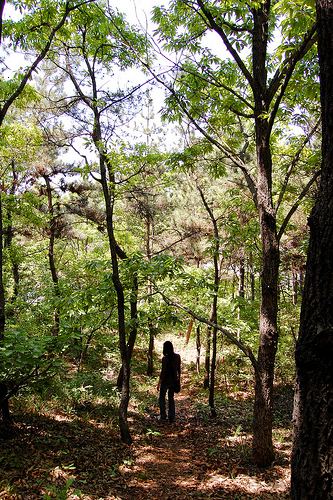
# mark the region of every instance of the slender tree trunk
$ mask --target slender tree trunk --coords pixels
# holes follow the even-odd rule
[[[214,267],[214,293],[210,321],[216,325],[218,321],[217,306],[220,281],[219,259],[220,247],[220,241],[217,220],[203,193],[202,189],[198,185],[198,188],[202,201],[211,221],[213,227],[214,237],[213,259]],[[215,379],[216,363],[217,341],[217,327],[212,327],[212,354],[210,368],[210,372],[208,373],[209,387],[209,403],[211,416],[216,418],[215,399]],[[207,366],[206,368],[206,376],[207,374]]]
[[[49,245],[48,252],[49,264],[53,285],[55,298],[58,300],[60,295],[59,290],[59,282],[58,275],[55,262],[54,253],[55,236],[56,226],[56,219],[54,211],[53,201],[52,196],[52,190],[49,175],[43,175],[46,185],[47,194],[48,202],[48,209],[50,218],[49,225]],[[59,335],[60,327],[60,317],[59,308],[57,304],[54,309],[54,315],[52,333],[55,336]]]
[[[13,246],[12,246],[14,235],[13,227],[12,222],[12,211],[10,207],[7,211],[7,221],[6,238],[4,242],[4,246],[9,250],[9,254],[11,262],[14,285],[13,296],[9,299],[12,304],[14,303],[18,295],[19,291],[19,280],[20,282],[19,266],[16,258],[13,252]],[[10,191],[11,195],[14,199],[18,180],[18,176],[16,171],[14,162],[12,162],[12,185]]]
[[[243,256],[240,260],[239,275],[239,283],[238,294],[240,298],[244,298],[245,294],[245,261]]]
[[[213,327],[212,330],[212,351],[210,373],[209,396],[209,400],[210,414],[214,419],[217,415],[215,407],[215,381],[216,363],[217,341],[217,328]],[[211,318],[209,319],[215,324],[217,324],[217,296],[214,296]]]
[[[296,351],[296,386],[294,410],[294,438],[292,458],[291,490],[293,500],[326,500],[333,499],[333,283],[332,279],[333,271],[333,130],[333,1],[317,0],[318,44],[322,116],[322,173],[319,193],[316,203],[309,219],[310,236],[300,322],[300,328]]]
[[[95,119],[93,135],[96,148],[99,152],[99,158],[101,181],[105,205],[107,229],[112,268],[112,279],[117,298],[118,333],[119,343],[119,348],[121,356],[122,370],[122,384],[120,401],[118,414],[119,416],[119,428],[122,441],[127,444],[131,444],[132,440],[128,423],[128,407],[130,395],[129,389],[130,379],[130,359],[128,353],[126,338],[125,313],[125,302],[123,285],[120,278],[117,251],[117,245],[114,234],[114,228],[113,215],[115,196],[115,178],[112,166],[105,151],[104,151],[98,110],[95,108]]]
[[[200,366],[201,348],[201,341],[200,328],[200,324],[198,324],[196,330],[196,349],[197,353],[196,360],[196,370],[199,375],[200,372]]]
[[[242,300],[245,296],[245,260],[243,255],[240,259],[239,266],[239,278],[238,297]],[[241,301],[239,301],[238,308],[238,320],[240,321],[241,319],[242,305]],[[238,328],[237,331],[237,339],[240,340],[241,336],[240,332],[240,328]]]
[[[131,320],[131,325],[130,332],[127,344],[127,350],[128,354],[129,362],[131,362],[137,335],[138,319],[137,301],[138,299],[138,283],[137,276],[134,274],[132,282],[132,288],[130,300]],[[119,392],[122,388],[123,380],[123,368],[122,366],[118,374],[117,385]]]
[[[208,389],[210,385],[210,375],[211,355],[211,345],[212,329],[209,325],[207,328],[206,335],[206,339],[205,360],[205,373],[204,377],[203,386],[206,389]]]
[[[147,361],[147,376],[152,376],[154,372],[154,348],[155,334],[155,330],[152,319],[148,317],[149,340],[148,344]],[[152,257],[152,243],[153,223],[151,215],[148,208],[148,212],[146,215],[146,253],[148,261],[150,262]],[[152,301],[153,283],[149,280],[147,288],[148,296],[148,300],[149,306]]]
[[[6,318],[5,311],[5,293],[3,281],[3,218],[2,205],[3,189],[1,185],[0,190],[0,346],[3,342],[4,338]],[[0,406],[2,414],[2,418],[4,423],[8,423],[10,420],[9,403],[7,397],[7,387],[5,383],[0,383]]]
[[[297,305],[298,299],[298,286],[299,288],[298,281],[298,273],[297,269],[293,268],[292,271],[292,301],[293,305]]]
[[[255,275],[253,265],[253,257],[251,252],[250,257],[250,281],[251,297],[251,301],[254,301],[255,299]]]
[[[148,376],[152,376],[154,372],[154,360],[153,356],[154,350],[154,344],[155,330],[153,326],[151,321],[149,321],[149,341],[148,345],[147,362],[147,374]]]
[[[129,389],[130,375],[130,360],[128,354],[126,339],[125,314],[125,303],[123,286],[120,279],[116,245],[113,228],[113,200],[111,201],[106,174],[102,175],[103,183],[103,189],[107,212],[107,223],[110,249],[112,265],[112,278],[117,298],[118,331],[119,339],[119,343],[122,365],[122,382],[121,395],[119,407],[119,426],[122,441],[127,444],[132,444],[132,439],[130,433],[128,422]],[[111,178],[112,187],[115,185],[114,180]],[[101,171],[104,171],[102,166]]]

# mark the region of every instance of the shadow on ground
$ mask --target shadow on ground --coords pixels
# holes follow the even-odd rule
[[[138,412],[137,406],[133,406],[130,413],[130,420],[134,442],[132,446],[125,446],[120,442],[113,409],[107,405],[90,403],[77,408],[75,413],[68,415],[60,412],[46,415],[27,413],[17,413],[10,434],[0,434],[0,500],[80,499],[85,500],[196,499],[269,499],[280,500],[289,498],[289,462],[291,433],[290,424],[292,393],[289,389],[281,388],[276,393],[278,408],[275,430],[276,438],[276,461],[269,469],[259,470],[251,464],[251,442],[252,398],[245,395],[220,396],[217,400],[218,417],[210,420],[205,403],[199,404],[195,393],[190,393],[186,380],[182,391],[177,397],[177,421],[173,424],[161,424],[157,418],[157,408],[151,404],[156,394],[153,390],[147,398],[147,391],[136,394],[136,399],[142,402],[141,409],[146,406],[146,412]]]

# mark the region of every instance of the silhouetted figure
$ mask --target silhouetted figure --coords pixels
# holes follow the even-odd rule
[[[167,420],[166,405],[166,393],[168,393],[168,416],[169,422],[173,422],[175,419],[175,408],[174,393],[180,391],[181,361],[180,355],[174,352],[173,344],[169,341],[166,341],[163,346],[163,350],[162,367],[158,384],[157,389],[159,392],[159,400],[160,416],[161,420]]]

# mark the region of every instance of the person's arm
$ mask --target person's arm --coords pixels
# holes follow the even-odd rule
[[[179,354],[178,355],[178,364],[177,368],[179,379],[180,381],[181,375],[181,358]]]
[[[163,356],[162,361],[162,366],[159,379],[157,386],[157,391],[161,390],[160,389],[161,384],[163,380],[165,372],[165,359]]]

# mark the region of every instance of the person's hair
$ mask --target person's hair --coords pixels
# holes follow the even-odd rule
[[[174,354],[174,350],[173,345],[171,341],[165,341],[163,345],[163,355],[170,355]]]

